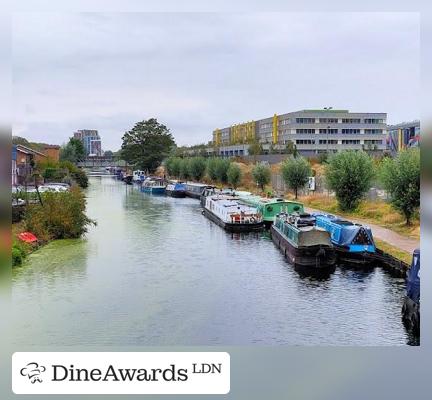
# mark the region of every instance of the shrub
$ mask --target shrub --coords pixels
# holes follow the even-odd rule
[[[71,176],[74,181],[82,188],[87,188],[88,186],[88,177],[86,173],[82,170],[78,168],[75,171],[71,172]]]
[[[180,175],[181,165],[182,159],[181,159],[177,157],[171,157],[166,160],[166,161],[165,165],[168,173],[168,175],[178,178]]]
[[[207,166],[206,171],[208,176],[212,181],[216,181],[218,179],[217,172],[217,168],[218,158],[209,158],[207,162]]]
[[[344,151],[331,156],[326,166],[325,173],[326,180],[329,188],[335,191],[339,206],[344,211],[351,211],[355,209],[366,192],[369,190],[374,173],[374,168],[372,159],[368,154],[362,151]]]
[[[12,261],[12,266],[14,267],[22,265],[23,262],[27,255],[30,251],[31,246],[23,242],[16,240],[14,240],[12,247],[12,253],[11,251]]]
[[[270,182],[271,176],[271,171],[269,167],[265,165],[261,164],[256,164],[252,171],[252,175],[254,180],[260,187],[262,191],[264,191],[264,187]]]
[[[219,158],[218,160],[217,158],[216,168],[216,172],[217,180],[222,183],[227,183],[228,181],[227,173],[229,168],[231,164],[230,160],[221,158]]]
[[[229,184],[233,186],[234,189],[236,189],[240,182],[242,178],[242,172],[240,168],[237,164],[233,163],[232,162],[228,169],[227,174],[227,179]]]
[[[201,180],[204,175],[206,168],[206,162],[204,158],[200,157],[194,157],[189,160],[188,167],[190,177],[198,181]]]
[[[384,187],[391,196],[391,202],[395,209],[399,211],[405,217],[407,226],[411,224],[411,220],[414,214],[420,205],[420,153],[418,149],[411,149],[400,152],[394,159],[387,158],[382,160],[382,164],[379,173],[379,177]]]
[[[189,159],[185,158],[181,159],[180,160],[180,169],[179,167],[180,172],[179,174],[181,178],[186,179],[187,179],[190,177],[189,170]]]
[[[305,158],[301,157],[294,158],[290,156],[283,164],[281,169],[283,178],[285,182],[290,188],[294,190],[296,200],[298,196],[298,189],[302,188],[307,184],[308,180],[311,175],[311,168],[309,162]]]
[[[96,223],[85,215],[85,207],[86,203],[84,195],[79,187],[75,186],[68,191],[62,192],[46,192],[42,194],[43,201],[43,205],[37,204],[33,204],[29,205],[25,215],[24,221],[26,230],[32,232],[42,241],[47,241],[51,239],[78,238],[87,231],[87,226]]]

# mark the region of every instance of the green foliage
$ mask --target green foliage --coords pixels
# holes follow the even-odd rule
[[[187,158],[183,158],[181,159],[180,160],[180,172],[179,174],[182,179],[186,179],[190,178],[189,170],[190,172],[189,165],[189,159]]]
[[[216,181],[218,178],[217,174],[217,170],[218,158],[209,158],[207,162],[207,166],[206,171],[208,176],[212,181]]]
[[[290,188],[294,190],[296,200],[298,195],[298,190],[304,187],[308,181],[309,176],[311,176],[312,171],[309,162],[305,158],[301,157],[293,158],[289,157],[282,165],[282,175],[285,182]]]
[[[104,156],[107,157],[113,157],[114,155],[113,151],[109,150],[105,151],[104,152]]]
[[[194,157],[190,159],[189,158],[188,168],[189,172],[189,176],[193,179],[197,180],[197,181],[201,180],[205,173],[206,167],[206,162],[204,158],[200,157]]]
[[[137,123],[130,131],[126,132],[122,138],[123,141],[121,149],[122,158],[130,164],[142,170],[149,170],[153,172],[170,153],[175,144],[174,140],[168,129],[165,125],[158,123],[154,117]]]
[[[339,206],[344,211],[352,211],[356,208],[364,195],[369,189],[374,175],[374,167],[372,159],[368,154],[362,151],[344,151],[331,156],[326,166],[325,173],[326,181],[329,188],[335,191]]]
[[[87,231],[87,226],[96,223],[85,215],[85,207],[86,203],[84,195],[79,187],[75,186],[68,191],[56,193],[50,192],[42,193],[43,205],[37,204],[32,204],[28,206],[24,219],[24,223],[27,230],[35,234],[39,240],[44,241],[55,239],[74,238],[78,238]]]
[[[227,179],[229,184],[233,186],[234,189],[236,189],[240,182],[242,178],[242,172],[240,168],[237,164],[233,163],[232,162],[228,169],[227,174]]]
[[[31,245],[25,243],[18,240],[14,240],[12,247],[11,255],[12,257],[12,267],[16,267],[22,265],[22,264],[24,260],[30,252],[31,248]]]
[[[328,160],[328,153],[326,152],[322,152],[324,153],[319,153],[318,158],[318,162],[321,164],[323,164],[327,162]]]
[[[216,164],[216,168],[215,172],[217,177],[217,180],[222,183],[227,183],[228,181],[227,173],[230,166],[231,162],[229,159],[217,158]]]
[[[60,150],[60,161],[68,161],[74,163],[78,162],[86,157],[86,152],[83,143],[78,139],[71,137],[66,145],[63,145]]]
[[[407,225],[410,225],[412,217],[420,205],[420,151],[417,149],[409,149],[399,153],[394,159],[388,158],[383,159],[379,173],[379,177],[384,187],[390,195],[392,204],[406,219]]]
[[[261,144],[256,140],[255,140],[249,145],[248,150],[249,154],[255,156],[259,155],[263,153],[263,148]]]
[[[178,178],[180,176],[181,162],[182,162],[181,158],[177,157],[170,157],[166,159],[165,163],[165,167],[168,174],[170,176]]]
[[[270,182],[271,178],[271,171],[269,167],[265,165],[261,164],[256,164],[252,171],[252,176],[254,180],[261,189],[263,192],[264,190],[265,185],[266,185]]]

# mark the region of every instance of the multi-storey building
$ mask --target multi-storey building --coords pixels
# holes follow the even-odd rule
[[[388,125],[388,138],[387,140],[388,148],[393,154],[408,147],[415,147],[419,146],[420,140],[420,121],[416,120],[411,122],[404,122],[399,124],[393,125]]]
[[[97,130],[89,130],[83,129],[85,130],[77,130],[74,134],[74,138],[81,140],[83,144],[86,151],[87,156],[102,156],[101,139]]]
[[[323,109],[325,110],[305,110],[283,114],[235,125],[221,129],[216,129],[213,133],[214,150],[221,155],[247,155],[250,144],[258,141],[262,146],[264,151],[275,150],[281,150],[294,145],[302,155],[315,155],[322,152],[336,152],[342,150],[370,150],[383,151],[387,148],[386,140],[387,134],[386,113],[354,113],[344,110]]]

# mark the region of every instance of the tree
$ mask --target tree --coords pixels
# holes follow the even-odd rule
[[[231,161],[227,159],[219,158],[218,157],[216,164],[216,171],[217,180],[222,183],[227,183],[228,180],[227,173],[231,163]]]
[[[181,158],[180,161],[179,166],[180,164],[179,173],[180,177],[184,179],[188,179],[190,177],[189,170],[189,161],[191,161],[187,158]]]
[[[107,157],[113,157],[114,155],[114,153],[110,150],[108,150],[104,152],[104,156]]]
[[[264,191],[264,187],[270,182],[271,178],[271,171],[269,167],[263,164],[256,164],[252,171],[252,175],[254,180],[260,187],[262,191]]]
[[[249,154],[253,155],[254,156],[254,160],[256,163],[256,160],[257,156],[263,153],[263,148],[261,144],[258,140],[255,139],[249,146],[248,149]]]
[[[296,200],[298,196],[298,189],[302,188],[307,184],[308,180],[311,175],[311,168],[309,162],[305,158],[301,157],[294,158],[289,156],[282,166],[282,175],[285,182],[290,188],[294,190]]]
[[[379,173],[379,177],[384,187],[390,195],[392,204],[406,219],[406,224],[410,226],[412,217],[420,205],[420,151],[417,149],[409,149],[399,153],[394,159],[388,158],[383,159]]]
[[[194,157],[189,160],[188,170],[189,168],[189,175],[194,179],[198,181],[201,180],[204,175],[206,168],[206,162],[204,158],[200,157]]]
[[[142,170],[149,170],[153,172],[170,153],[171,150],[175,145],[174,139],[166,126],[157,122],[156,118],[153,118],[136,123],[132,129],[124,134],[122,138],[123,142],[121,147],[122,157],[128,163]]]
[[[69,161],[73,163],[76,163],[86,157],[86,152],[83,143],[78,139],[71,137],[66,145],[63,145],[60,151],[60,160],[65,161]]]
[[[372,159],[368,154],[362,151],[344,151],[331,156],[326,166],[325,173],[326,181],[329,188],[335,191],[340,208],[345,211],[351,211],[355,209],[366,192],[369,190],[374,173],[374,167]]]
[[[218,158],[209,158],[207,162],[207,166],[206,171],[208,176],[212,181],[216,181],[218,179],[217,172],[217,168]]]
[[[166,160],[166,161],[165,165],[168,173],[168,175],[178,178],[180,175],[182,160],[181,158],[177,157],[171,157]]]
[[[240,182],[242,178],[242,172],[238,164],[233,163],[232,162],[228,169],[227,174],[227,178],[228,182],[232,185],[234,189],[236,189]]]

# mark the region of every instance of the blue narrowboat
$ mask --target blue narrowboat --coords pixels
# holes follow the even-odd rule
[[[146,179],[141,186],[141,190],[142,192],[151,194],[156,195],[163,195],[165,194],[166,186],[163,180],[164,179],[156,178],[149,178],[151,179]]]
[[[369,263],[375,259],[376,248],[371,229],[368,227],[348,221],[333,215],[315,213],[314,215],[316,219],[316,226],[324,229],[330,233],[331,239],[340,260],[364,264]]]
[[[402,309],[402,318],[407,329],[418,335],[420,332],[420,249],[416,249],[413,253],[411,266],[407,272],[406,283],[406,294]]]
[[[176,181],[170,181],[166,187],[166,195],[171,197],[180,198],[184,198],[186,195],[186,187],[185,183]]]

